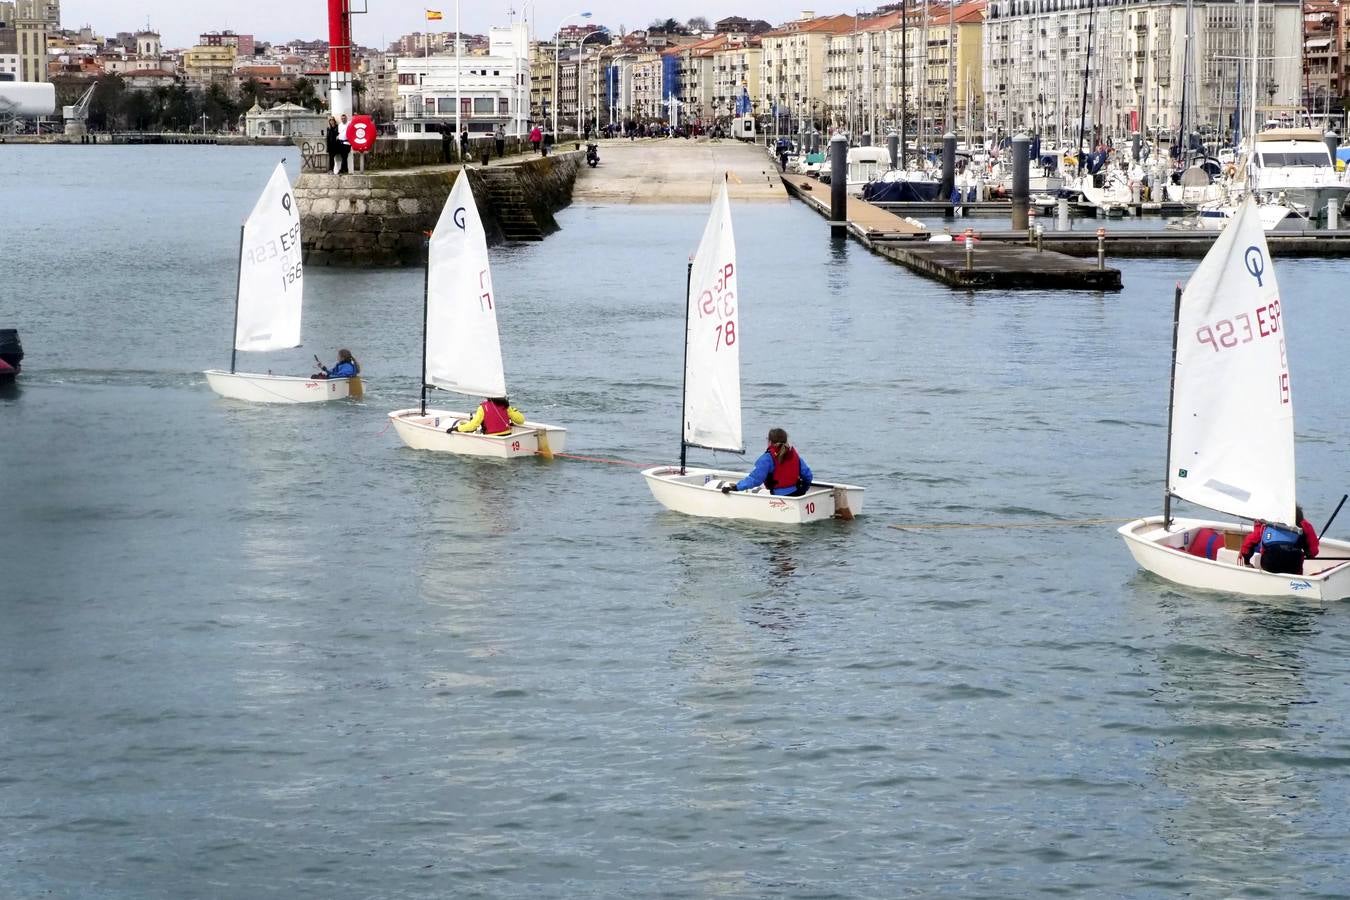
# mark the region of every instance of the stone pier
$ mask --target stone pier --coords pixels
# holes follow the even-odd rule
[[[378,267],[421,265],[425,237],[434,227],[461,167],[455,164],[334,176],[306,171],[296,183],[294,193],[300,210],[306,264],[313,265]],[[578,169],[584,164],[584,154],[572,150],[543,157],[520,157],[467,168],[489,243],[511,240],[538,240],[558,227],[553,213],[569,204]]]

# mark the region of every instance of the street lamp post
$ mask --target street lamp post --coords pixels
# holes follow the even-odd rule
[[[559,63],[561,40],[561,30],[564,24],[574,18],[590,18],[592,14],[589,10],[570,15],[561,20],[555,38],[555,64],[553,78],[553,101],[552,130],[556,142],[558,133],[558,97]]]
[[[578,85],[577,128],[578,138],[582,135],[583,91],[582,86],[584,66],[584,58],[583,47],[585,40],[597,34],[603,34],[603,31],[593,31],[583,36],[578,43],[577,79]]]

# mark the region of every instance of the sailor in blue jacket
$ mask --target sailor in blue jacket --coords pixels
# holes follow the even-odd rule
[[[349,350],[341,348],[338,353],[338,361],[331,369],[321,366],[322,373],[313,377],[320,378],[337,378],[352,377],[359,374],[360,368]]]
[[[784,429],[774,428],[768,433],[768,445],[765,452],[758,458],[752,471],[749,475],[734,485],[722,485],[722,493],[749,490],[764,484],[773,494],[783,496],[800,496],[809,489],[813,481],[813,474],[805,461],[788,442],[788,435]]]

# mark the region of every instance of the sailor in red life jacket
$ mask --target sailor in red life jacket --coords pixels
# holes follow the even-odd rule
[[[1302,574],[1304,558],[1315,558],[1320,551],[1319,540],[1312,524],[1306,520],[1302,506],[1296,506],[1297,528],[1275,523],[1255,522],[1252,533],[1247,536],[1240,549],[1240,555],[1243,565],[1250,566],[1252,554],[1259,549],[1261,553],[1260,565],[1263,571],[1282,574]]]
[[[734,491],[746,491],[765,484],[775,496],[800,496],[808,490],[813,480],[813,474],[805,461],[788,442],[788,435],[784,429],[774,428],[769,431],[766,451],[758,458],[752,471],[747,477],[733,485],[724,485],[720,488],[724,494]]]
[[[488,435],[505,435],[510,433],[512,424],[523,424],[525,419],[522,413],[510,405],[507,397],[487,398],[481,403],[472,417],[456,426],[454,430],[465,433],[480,431]]]

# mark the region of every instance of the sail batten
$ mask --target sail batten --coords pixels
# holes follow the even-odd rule
[[[303,283],[300,219],[284,166],[279,163],[245,223],[241,243],[234,348],[241,351],[262,352],[293,348],[300,345]]]
[[[506,396],[506,390],[496,314],[496,299],[491,276],[485,233],[467,174],[460,171],[430,239],[428,254],[426,341],[426,383],[439,389],[481,397]]]
[[[1237,517],[1291,523],[1296,505],[1293,410],[1285,342],[1285,320],[1276,279],[1256,204],[1249,197],[1218,238],[1186,286],[1179,308],[1175,370],[1175,392],[1168,466],[1168,491],[1175,496]]]
[[[743,453],[739,364],[740,342],[738,280],[735,245],[726,186],[722,181],[692,265],[687,302],[686,358],[682,438],[686,445]]]

